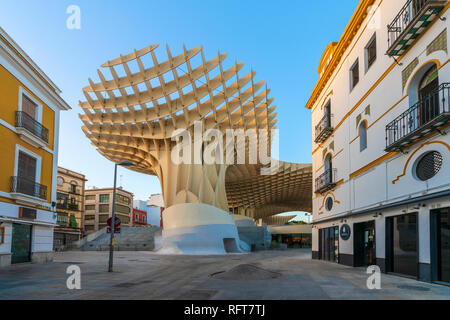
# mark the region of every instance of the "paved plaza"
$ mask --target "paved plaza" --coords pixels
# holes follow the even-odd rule
[[[174,299],[189,300],[228,299],[232,300],[339,299],[450,299],[450,287],[426,283],[396,276],[383,274],[381,280],[381,290],[369,290],[366,285],[368,276],[364,268],[352,268],[327,262],[311,260],[311,250],[288,250],[284,251],[264,251],[248,254],[208,256],[189,256],[163,255],[152,252],[115,252],[115,273],[107,273],[108,252],[85,252],[77,251],[56,253],[54,262],[45,264],[23,264],[0,269],[0,299],[161,299],[170,300]],[[81,290],[67,290],[66,281],[69,276],[66,272],[67,267],[74,264],[81,268]]]

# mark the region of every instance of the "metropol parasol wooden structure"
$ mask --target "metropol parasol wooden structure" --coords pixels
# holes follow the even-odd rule
[[[310,164],[278,163],[278,169],[272,175],[261,175],[260,170],[267,165],[258,162],[253,164],[175,164],[171,159],[171,153],[176,143],[172,138],[174,130],[185,129],[193,134],[195,122],[201,122],[203,132],[215,128],[223,133],[228,129],[258,130],[258,139],[261,132],[267,132],[266,140],[270,150],[272,130],[276,128],[275,107],[263,80],[255,83],[253,70],[243,76],[239,74],[245,64],[235,62],[225,70],[224,63],[227,55],[219,52],[215,58],[206,61],[202,46],[187,50],[184,46],[181,54],[174,57],[167,45],[166,50],[167,60],[159,62],[155,53],[159,45],[153,45],[104,63],[102,67],[110,72],[109,80],[102,71],[97,70],[100,81],[96,83],[92,79],[83,90],[86,100],[79,103],[84,112],[80,117],[84,124],[82,129],[91,142],[104,157],[114,162],[130,161],[134,164],[128,169],[159,177],[166,209],[164,225],[169,229],[196,228],[206,219],[205,224],[222,224],[227,218],[213,220],[214,213],[200,213],[206,208],[215,208],[220,211],[262,220],[267,222],[274,221],[273,215],[290,211],[311,211],[312,201],[312,168]],[[151,67],[144,67],[144,60],[150,60]],[[179,206],[175,213],[167,209]],[[186,217],[183,212],[194,212]],[[205,205],[200,210],[197,205]],[[166,218],[174,221],[166,223]],[[245,151],[249,150],[247,141]]]

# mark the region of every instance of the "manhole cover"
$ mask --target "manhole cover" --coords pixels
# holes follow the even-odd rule
[[[398,288],[403,289],[419,291],[430,291],[430,289],[425,287],[416,286],[412,285],[401,285],[397,286]]]
[[[219,272],[210,276],[214,278],[222,280],[238,280],[242,281],[249,280],[264,280],[273,279],[281,277],[281,273],[271,271],[263,269],[253,265],[247,264],[241,264],[225,272]]]

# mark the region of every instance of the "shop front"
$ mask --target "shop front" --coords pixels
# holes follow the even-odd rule
[[[440,283],[450,284],[450,208],[444,208],[431,211],[431,251],[432,273],[432,281]]]
[[[319,230],[319,256],[321,260],[329,261],[339,263],[339,227],[335,226],[337,227],[325,228]]]
[[[418,266],[419,262],[418,257],[418,213],[411,213],[389,217],[386,219],[387,265],[387,272],[418,278]]]

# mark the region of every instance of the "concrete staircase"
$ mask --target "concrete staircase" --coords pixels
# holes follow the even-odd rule
[[[149,251],[158,250],[160,246],[158,239],[161,237],[162,229],[161,227],[121,227],[121,233],[115,235],[115,251]],[[78,250],[87,251],[108,251],[110,243],[110,234],[106,233],[106,228],[104,228],[94,236],[90,235],[79,241],[78,246]]]

